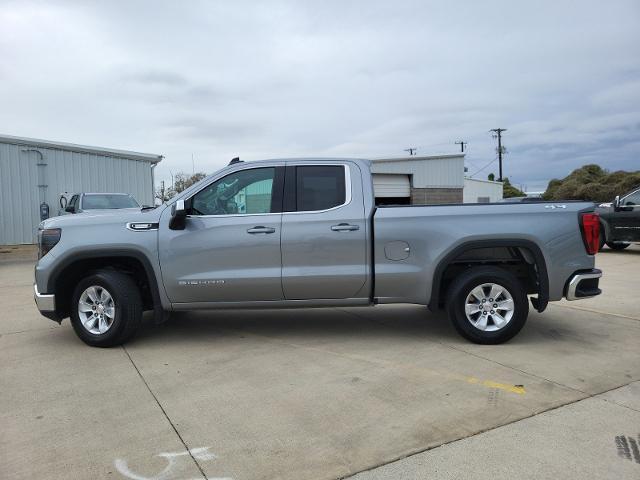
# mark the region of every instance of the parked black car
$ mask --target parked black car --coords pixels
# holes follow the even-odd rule
[[[621,197],[618,195],[612,203],[604,203],[597,206],[596,211],[600,216],[601,223],[600,236],[600,249],[605,244],[615,250],[621,250],[628,247],[632,243],[640,243],[640,188],[635,190]]]

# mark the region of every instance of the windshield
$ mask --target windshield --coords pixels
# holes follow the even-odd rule
[[[139,207],[139,205],[130,195],[114,194],[92,194],[83,196],[82,209],[86,210],[99,209],[110,209],[133,208]]]

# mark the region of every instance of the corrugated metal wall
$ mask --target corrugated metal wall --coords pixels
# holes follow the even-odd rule
[[[5,143],[0,143],[0,234],[0,245],[33,243],[37,226],[40,222],[39,205],[43,201],[49,204],[51,217],[57,215],[59,208],[59,195],[64,192],[118,192],[129,193],[141,204],[153,205],[154,195],[152,180],[152,163],[148,161],[111,156],[107,154],[83,153],[51,148],[35,147]]]
[[[464,155],[459,156],[435,157],[417,157],[405,160],[374,160],[372,163],[372,172],[384,174],[403,174],[412,175],[412,187],[417,188],[463,188],[464,184]]]

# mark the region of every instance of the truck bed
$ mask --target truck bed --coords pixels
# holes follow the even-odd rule
[[[375,287],[374,295],[380,303],[392,303],[402,298],[417,303],[430,303],[433,283],[439,265],[454,252],[470,248],[482,248],[484,244],[514,246],[521,249],[524,255],[541,255],[548,271],[553,272],[548,279],[549,301],[562,299],[566,280],[576,269],[576,265],[584,266],[586,253],[581,236],[579,222],[579,213],[594,210],[594,204],[587,202],[554,202],[522,203],[391,206],[381,206],[376,208],[373,216]],[[402,251],[409,248],[407,258],[402,258]],[[595,263],[592,255],[590,268]]]

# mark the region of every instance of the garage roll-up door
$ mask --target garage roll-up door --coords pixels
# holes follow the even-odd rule
[[[408,175],[394,174],[373,174],[374,193],[376,198],[391,197],[395,198],[400,197],[410,197],[410,181]]]

